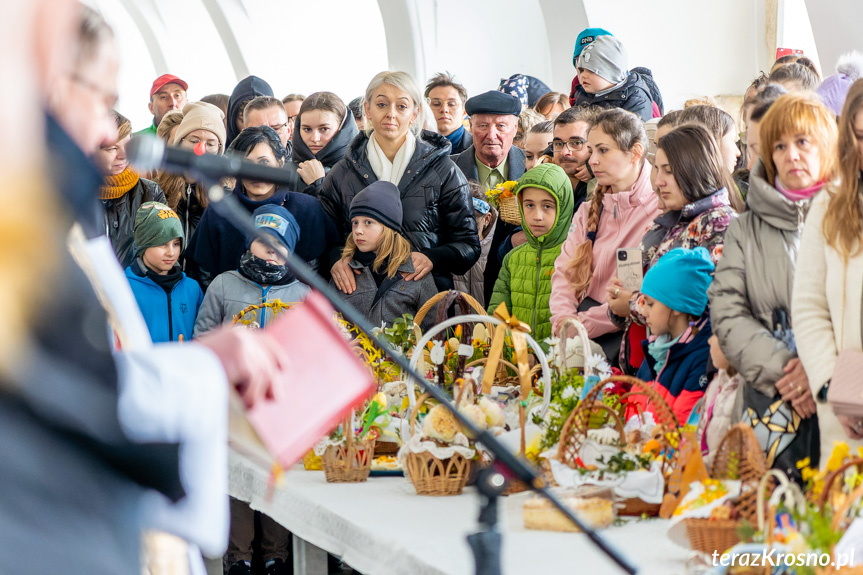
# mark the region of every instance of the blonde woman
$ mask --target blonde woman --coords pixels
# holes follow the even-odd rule
[[[403,215],[401,232],[412,246],[411,258],[414,269],[405,279],[417,281],[432,273],[439,290],[453,288],[452,274],[464,274],[479,259],[480,247],[467,181],[449,156],[450,142],[440,134],[422,130],[421,93],[412,78],[404,72],[381,72],[369,84],[363,101],[367,124],[366,131],[357,135],[348,147],[345,157],[335,164],[325,178],[319,196],[322,206],[338,228],[341,242],[330,246],[331,274],[337,288],[349,296],[356,288],[356,273],[341,252],[351,228],[349,213],[352,200],[362,190],[377,181],[390,182],[398,187]]]
[[[839,353],[845,350],[862,351],[861,327],[863,292],[863,251],[860,246],[863,235],[863,207],[861,203],[861,168],[863,164],[863,80],[858,80],[851,86],[839,121],[838,180],[815,198],[802,236],[798,265],[800,271],[795,278],[792,306],[799,355],[808,376],[811,393],[817,397],[826,384],[830,383]],[[836,416],[828,404],[819,401],[817,406],[821,435],[821,453],[824,458],[832,451],[834,441],[851,441],[853,446],[863,445],[863,417]],[[863,393],[863,382],[859,382],[860,388]]]

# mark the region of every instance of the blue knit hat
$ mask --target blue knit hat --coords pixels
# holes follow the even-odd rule
[[[641,293],[662,303],[672,310],[698,317],[703,314],[708,303],[707,291],[712,281],[715,267],[706,248],[700,247],[693,249],[675,248],[660,258],[648,271],[643,281]]]
[[[272,235],[278,242],[286,247],[289,253],[293,253],[300,236],[300,228],[294,216],[283,206],[272,204],[258,207],[253,213],[253,224],[258,231]],[[247,239],[247,249],[256,237]]]
[[[573,66],[576,67],[577,61],[578,58],[585,46],[586,46],[593,42],[598,36],[607,35],[613,35],[603,28],[588,28],[580,32],[576,40],[573,56]]]

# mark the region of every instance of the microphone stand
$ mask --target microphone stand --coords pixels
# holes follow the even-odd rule
[[[301,281],[324,296],[343,317],[363,332],[410,377],[417,381],[422,388],[452,413],[456,420],[495,456],[494,464],[480,472],[477,487],[481,496],[480,531],[467,537],[474,554],[477,575],[501,575],[501,534],[497,526],[499,497],[510,480],[518,479],[528,485],[530,489],[546,498],[589,538],[591,542],[628,574],[634,575],[638,571],[624,556],[614,549],[592,529],[586,525],[549,490],[543,479],[487,431],[480,431],[450,403],[451,398],[437,386],[430,383],[410,366],[408,359],[385,342],[374,332],[374,328],[358,310],[346,302],[303,261],[291,253],[286,259],[286,267]],[[232,195],[226,193],[212,175],[193,169],[191,174],[207,186],[210,207],[248,237],[255,237],[275,248],[275,240],[255,229],[247,212]]]

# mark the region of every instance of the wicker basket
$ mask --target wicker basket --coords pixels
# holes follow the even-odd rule
[[[852,491],[844,500],[840,507],[835,510],[831,527],[835,531],[845,530],[849,525],[845,522],[851,517],[847,517],[849,511],[856,501],[863,498],[863,484]],[[826,479],[820,500],[820,506],[822,513],[829,502],[831,492],[836,488],[841,489],[841,484],[835,480],[843,476],[844,471],[853,466],[863,467],[863,459],[858,458],[847,462],[834,472]],[[863,565],[838,568],[832,565],[822,568],[815,568],[816,575],[863,575]]]
[[[359,482],[367,481],[374,456],[374,441],[367,438],[359,442],[354,440],[350,416],[342,425],[347,440],[341,444],[328,446],[322,458],[322,464],[325,475],[326,481],[336,483]]]
[[[399,443],[392,441],[386,441],[376,440],[374,447],[375,456],[396,456],[400,447]]]
[[[517,225],[521,225],[521,215],[519,209],[517,197],[513,196],[498,199],[497,206],[501,220],[507,223]]]
[[[410,452],[405,455],[405,475],[414,486],[418,495],[437,496],[459,495],[468,481],[471,470],[471,461],[457,453],[446,459],[439,459],[427,452],[416,453]],[[415,433],[416,420],[420,406],[431,397],[427,394],[423,394],[417,401],[410,415],[410,428],[411,436]]]
[[[666,402],[651,386],[636,378],[628,376],[612,376],[595,385],[571,414],[562,428],[558,450],[558,461],[574,468],[589,430],[593,413],[601,405],[610,413],[614,415],[614,422],[621,434],[621,441],[625,442],[622,420],[619,415],[598,400],[599,395],[606,384],[615,382],[630,386],[631,390],[622,396],[646,395],[654,406],[657,416],[657,425],[664,425],[668,429],[676,429],[680,426],[677,418]],[[661,504],[646,503],[640,499],[625,499],[623,508],[618,511],[619,516],[658,516]],[[663,454],[661,471],[666,481],[666,489],[668,489],[668,479],[677,462],[678,449],[672,449],[664,436],[659,443]]]
[[[847,470],[852,467],[857,467],[859,472],[863,472],[863,458],[854,458],[845,462],[837,469],[825,478],[824,486],[816,502],[822,509],[828,505],[835,507],[840,506],[844,504],[844,497],[837,501],[839,495],[843,494],[847,496],[843,489],[842,481],[835,481],[844,475]]]
[[[716,552],[721,553],[739,543],[740,539],[737,532],[740,523],[735,520],[713,520],[705,518],[690,518],[684,520],[690,544],[692,549],[709,554]]]
[[[763,493],[771,487],[770,475],[777,472],[769,473],[765,456],[751,426],[744,422],[731,427],[722,440],[714,458],[710,476],[715,479],[739,479],[742,483],[742,492],[735,505],[741,517],[752,524],[763,524]],[[741,523],[737,520],[712,520],[708,518],[689,518],[684,521],[690,543],[693,549],[709,554],[716,552],[721,553],[741,541],[737,531]],[[762,517],[758,515],[759,505],[762,510]],[[760,485],[764,478],[764,487]]]

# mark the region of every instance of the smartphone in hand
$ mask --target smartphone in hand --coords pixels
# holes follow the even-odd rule
[[[642,250],[638,248],[619,248],[617,251],[617,276],[627,291],[634,292],[640,290],[643,279],[642,256]]]

